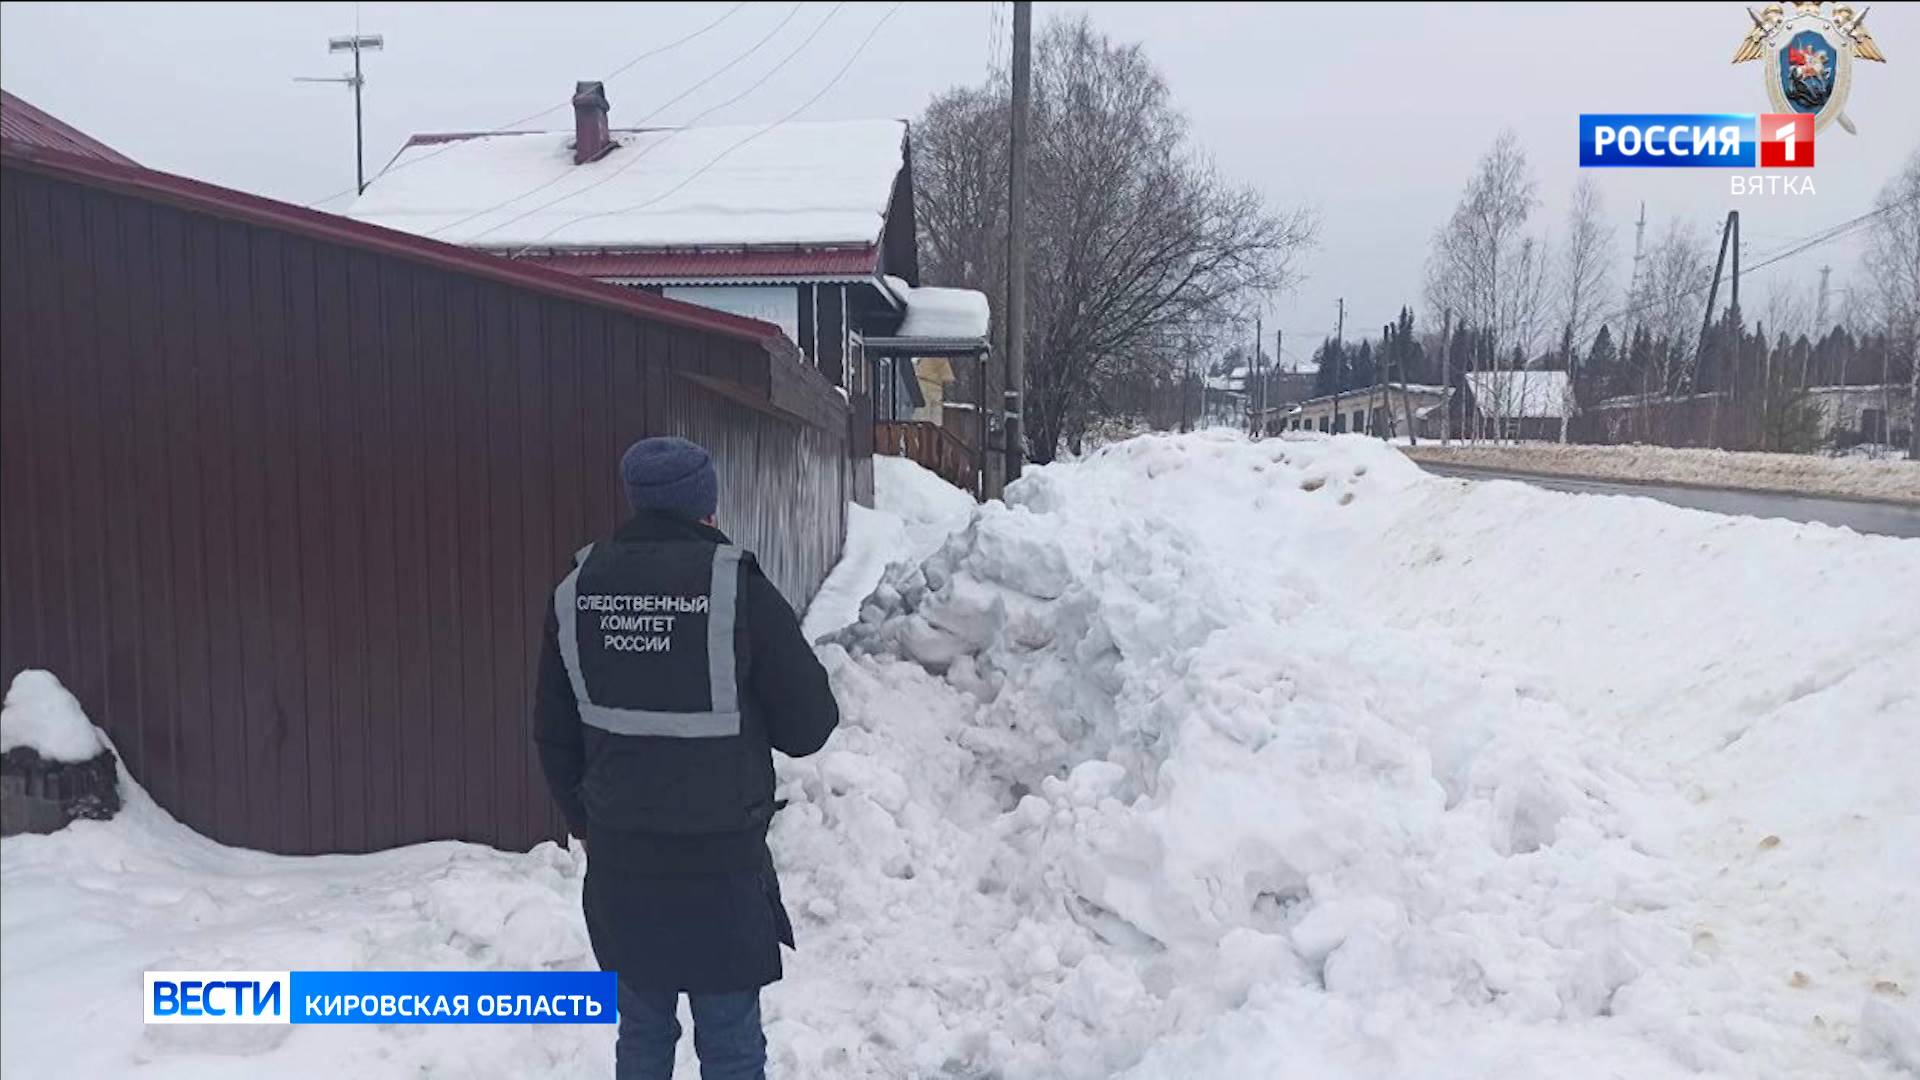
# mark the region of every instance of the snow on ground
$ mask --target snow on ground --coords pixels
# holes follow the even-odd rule
[[[967,510],[901,468],[879,473],[879,504],[822,601],[839,609],[893,551],[925,556],[890,568],[854,622],[822,647],[847,719],[821,755],[780,765],[783,811],[772,836],[801,947],[765,1000],[775,1077],[1097,1077],[1898,1076],[1920,1069],[1920,933],[1911,853],[1920,848],[1919,610],[1859,599],[1920,595],[1920,543],[1784,522],[1725,518],[1640,500],[1430,478],[1375,439],[1144,436],[1027,475],[1003,503]],[[586,966],[576,862],[551,845],[517,856],[449,842],[371,856],[289,859],[224,849],[186,833],[138,795],[122,819],[3,842],[2,1055],[8,1075],[251,1074],[605,1075],[610,1031],[560,1028],[142,1029],[134,1006],[142,968]]]
[[[891,561],[918,562],[933,553],[952,531],[964,527],[975,505],[972,497],[911,460],[892,456],[875,456],[873,463],[875,474],[875,508],[849,504],[848,534],[841,560],[818,591],[803,620],[803,631],[810,641],[856,620],[861,603],[879,582]]]
[[[1835,457],[1636,445],[1597,445],[1542,443],[1452,445],[1447,447],[1426,443],[1406,451],[1418,461],[1613,480],[1677,483],[1748,490],[1856,497],[1920,503],[1920,463],[1897,457]]]
[[[32,748],[42,759],[68,763],[86,761],[98,755],[103,744],[101,735],[85,714],[78,702],[51,673],[39,670],[22,670],[11,682],[0,710],[0,754],[18,747]]]
[[[366,856],[285,857],[220,846],[172,819],[122,770],[123,811],[112,821],[79,821],[52,835],[7,837],[0,848],[0,1073],[8,1077],[311,1078],[398,1076],[604,1076],[614,1037],[609,1027],[458,1026],[240,1027],[144,1026],[139,1012],[143,970],[443,969],[586,969],[593,963],[578,904],[583,863],[550,842],[526,854],[497,852],[471,843],[432,843]]]

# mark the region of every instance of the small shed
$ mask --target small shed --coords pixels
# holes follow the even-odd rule
[[[859,453],[849,439],[850,406],[775,325],[153,171],[22,131],[9,97],[0,165],[0,680],[28,667],[54,670],[111,735],[131,774],[186,825],[225,843],[287,853],[359,852],[442,838],[521,848],[562,832],[529,745],[529,714],[537,635],[553,584],[580,543],[611,530],[625,513],[615,473],[619,451],[640,435],[676,433],[709,445],[721,470],[721,525],[752,550],[792,603],[804,605],[839,556]]]

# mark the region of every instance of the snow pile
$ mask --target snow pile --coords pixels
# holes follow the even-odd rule
[[[1900,611],[1867,632],[1809,615],[1822,596],[1858,583],[1904,595],[1920,590],[1914,547],[1815,527],[1722,519],[1648,503],[1431,480],[1388,449],[1362,438],[1245,441],[1204,435],[1143,438],[1032,474],[920,567],[896,567],[829,653],[850,724],[825,755],[787,767],[776,840],[805,939],[775,1042],[790,1074],[1150,1076],[1618,1074],[1879,1075],[1904,1052],[1919,951],[1895,854],[1920,844],[1911,784],[1886,763],[1913,758],[1920,615]],[[1824,717],[1848,715],[1856,742],[1832,739]],[[1851,897],[1842,918],[1827,916],[1836,887]],[[1782,778],[1748,793],[1741,776]]]
[[[345,212],[348,217],[465,246],[583,248],[763,244],[875,244],[904,158],[905,122],[897,120],[853,120],[614,131],[618,147],[597,161],[574,165],[572,132],[521,132],[460,137],[408,144]]]
[[[1920,503],[1920,463],[1899,458],[1875,459],[1868,457],[1831,458],[1822,456],[1631,445],[1572,445],[1541,443],[1439,446],[1424,443],[1407,451],[1417,461],[1555,475],[1636,482],[1685,484],[1746,490],[1849,497]]]
[[[1431,478],[1377,440],[1307,436],[1252,443],[1226,433],[1143,437],[1029,473],[1001,502],[975,508],[903,461],[877,461],[880,510],[856,519],[855,542],[809,622],[853,619],[822,647],[846,720],[818,756],[782,762],[773,842],[801,946],[764,1000],[775,1077],[1248,1077],[1894,1077],[1920,1070],[1920,926],[1911,854],[1919,849],[1920,609],[1859,599],[1920,595],[1920,543],[1791,523],[1714,517],[1649,501]],[[494,1027],[142,1028],[134,1006],[141,969],[588,967],[576,858],[547,845],[521,856],[445,842],[371,856],[288,859],[217,847],[180,829],[133,786],[121,819],[5,841],[0,1061],[8,1075],[606,1075],[608,1029]]]
[[[847,536],[841,559],[817,593],[803,620],[803,632],[811,640],[854,621],[862,601],[870,594],[891,562],[922,560],[938,548],[950,532],[966,523],[975,505],[972,497],[908,458],[878,455],[873,458],[876,508],[850,504]]]
[[[67,763],[87,761],[97,756],[105,746],[101,735],[85,714],[79,703],[54,675],[46,671],[28,669],[17,674],[10,685],[0,711],[0,754],[21,747],[32,748],[42,759]]]

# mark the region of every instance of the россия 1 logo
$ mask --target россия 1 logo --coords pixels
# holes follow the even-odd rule
[[[1580,166],[1589,167],[1721,168],[1725,167],[1810,168],[1814,165],[1813,117],[1788,113],[1770,114],[1580,114]]]

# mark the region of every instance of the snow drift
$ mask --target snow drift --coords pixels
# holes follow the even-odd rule
[[[948,1071],[966,1075],[1484,1075],[1490,1072],[1869,1074],[1902,1059],[1920,940],[1899,914],[1911,890],[1895,868],[1917,839],[1913,784],[1886,764],[1913,757],[1920,620],[1910,605],[1861,625],[1835,591],[1920,596],[1917,546],[1816,527],[1718,518],[1644,502],[1432,480],[1380,444],[1356,438],[1271,441],[1208,435],[1135,439],[1075,465],[1037,469],[921,565],[895,567],[837,641],[836,679],[858,727],[817,762],[796,762],[777,838],[836,955],[877,1002],[889,986],[926,984],[922,1008],[883,1006],[844,1025],[889,1037],[808,1058],[804,1039],[786,1042],[795,1070]],[[1850,894],[1845,917],[1832,914],[1829,888]],[[1821,737],[1844,715],[1853,738]]]
[[[1028,474],[1000,503],[975,509],[905,462],[879,472],[880,508],[855,517],[856,538],[808,623],[837,630],[820,649],[844,706],[844,727],[815,758],[783,763],[773,839],[801,948],[764,1000],[776,1077],[1894,1076],[1920,1067],[1920,942],[1911,854],[1920,848],[1919,612],[1920,544],[1784,522],[1722,518],[1638,500],[1428,478],[1380,443],[1356,437],[1266,440],[1206,435],[1143,437]],[[221,848],[182,830],[137,794],[122,819],[4,842],[3,1056],[7,1073],[318,1074],[605,1075],[610,1033],[555,1029],[141,1029],[133,1004],[140,969],[166,967],[564,967],[590,964],[578,915],[579,861],[549,845],[523,856],[442,843],[372,856],[287,859]]]

